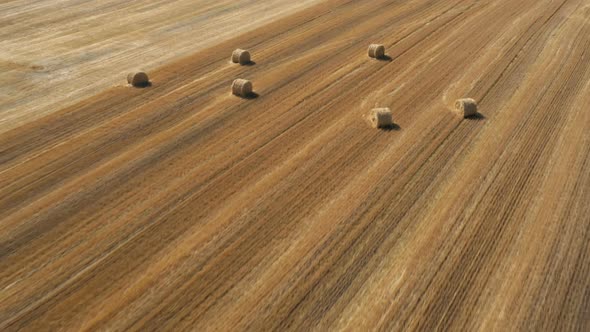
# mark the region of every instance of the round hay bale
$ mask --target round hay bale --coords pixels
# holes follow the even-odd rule
[[[133,72],[128,74],[127,76],[127,80],[129,84],[135,87],[144,87],[148,85],[149,85],[149,79],[148,75],[144,72],[139,71],[141,72]]]
[[[376,108],[371,110],[370,117],[370,122],[374,128],[390,128],[393,124],[392,113],[389,108]]]
[[[251,56],[248,50],[236,49],[232,54],[232,62],[235,63],[239,63],[240,65],[244,65],[250,63],[251,61]]]
[[[371,44],[368,49],[368,53],[369,57],[379,59],[379,58],[383,58],[385,55],[385,49],[384,45],[378,44]]]
[[[461,115],[466,118],[477,114],[477,103],[474,99],[468,98],[463,98],[465,99],[460,99],[456,100],[455,105],[455,110]]]
[[[237,96],[244,97],[246,97],[252,94],[253,89],[253,85],[252,84],[249,80],[241,79],[237,79],[233,81],[232,86],[232,93]]]

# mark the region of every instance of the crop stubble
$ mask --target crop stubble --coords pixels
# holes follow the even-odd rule
[[[368,328],[557,329],[589,328],[590,236],[589,114],[590,76],[590,7],[582,0],[540,1],[326,1],[150,72],[153,85],[147,89],[116,87],[0,134],[0,327],[10,330],[20,328],[120,329],[191,328],[251,329]],[[383,131],[371,129],[362,118],[377,101],[392,109],[398,129]],[[480,119],[461,120],[449,108],[448,101],[464,97],[478,99]],[[242,76],[252,80],[260,97],[248,100],[232,97],[227,91],[233,79]],[[237,46],[249,49],[257,62],[255,66],[235,67],[226,58]],[[369,61],[366,56],[367,44],[376,41],[384,44],[393,61]]]

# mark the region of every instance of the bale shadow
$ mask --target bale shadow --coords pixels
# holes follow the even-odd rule
[[[147,83],[138,84],[134,85],[132,85],[132,87],[137,88],[143,89],[144,88],[148,88],[152,86],[153,84],[151,82],[147,82]]]
[[[388,62],[392,62],[393,60],[393,58],[392,57],[388,55],[384,55],[384,56],[376,58],[379,61]]]
[[[476,114],[466,117],[468,119],[478,121],[482,121],[486,119],[486,117],[482,114],[478,112]]]
[[[400,131],[401,129],[401,127],[397,124],[393,123],[392,125],[386,127],[380,128],[381,130],[386,131]]]
[[[256,62],[254,61],[250,61],[242,65],[245,66],[252,66],[256,65]]]
[[[243,99],[249,99],[247,100],[257,99],[260,95],[258,93],[254,92],[252,92],[248,93],[246,96],[240,97]]]

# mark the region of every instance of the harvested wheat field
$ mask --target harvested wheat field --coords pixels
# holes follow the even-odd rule
[[[0,3],[0,330],[253,330],[487,330],[590,331],[590,0],[477,0],[157,1],[13,1]],[[142,69],[149,75],[150,84],[140,89],[127,85],[127,74]],[[385,128],[373,128],[368,116],[373,108],[390,108]],[[246,97],[232,95],[232,82],[239,78],[250,80],[255,91]],[[235,49],[249,50],[252,62],[244,65],[230,61]],[[373,58],[366,54],[370,44],[384,45],[386,55]]]

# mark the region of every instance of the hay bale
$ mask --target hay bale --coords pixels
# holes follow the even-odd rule
[[[251,58],[250,54],[247,50],[237,49],[233,51],[232,56],[232,62],[235,63],[239,63],[240,65],[244,65],[249,63],[251,62]]]
[[[460,99],[456,100],[455,105],[455,110],[461,115],[465,118],[476,115],[477,113],[477,103],[474,99],[468,98],[463,98],[465,99]]]
[[[371,110],[370,117],[371,124],[375,128],[390,128],[393,124],[392,113],[389,108],[376,108]]]
[[[249,80],[241,79],[237,79],[233,81],[232,86],[232,93],[237,96],[243,97],[247,97],[252,94],[253,88],[252,84]]]
[[[379,58],[383,58],[385,55],[385,49],[384,45],[378,44],[371,44],[368,49],[368,53],[369,57],[379,59]]]
[[[143,87],[148,86],[150,82],[149,81],[148,75],[144,72],[140,71],[141,72],[133,72],[128,74],[127,76],[127,80],[129,84],[135,87]]]

